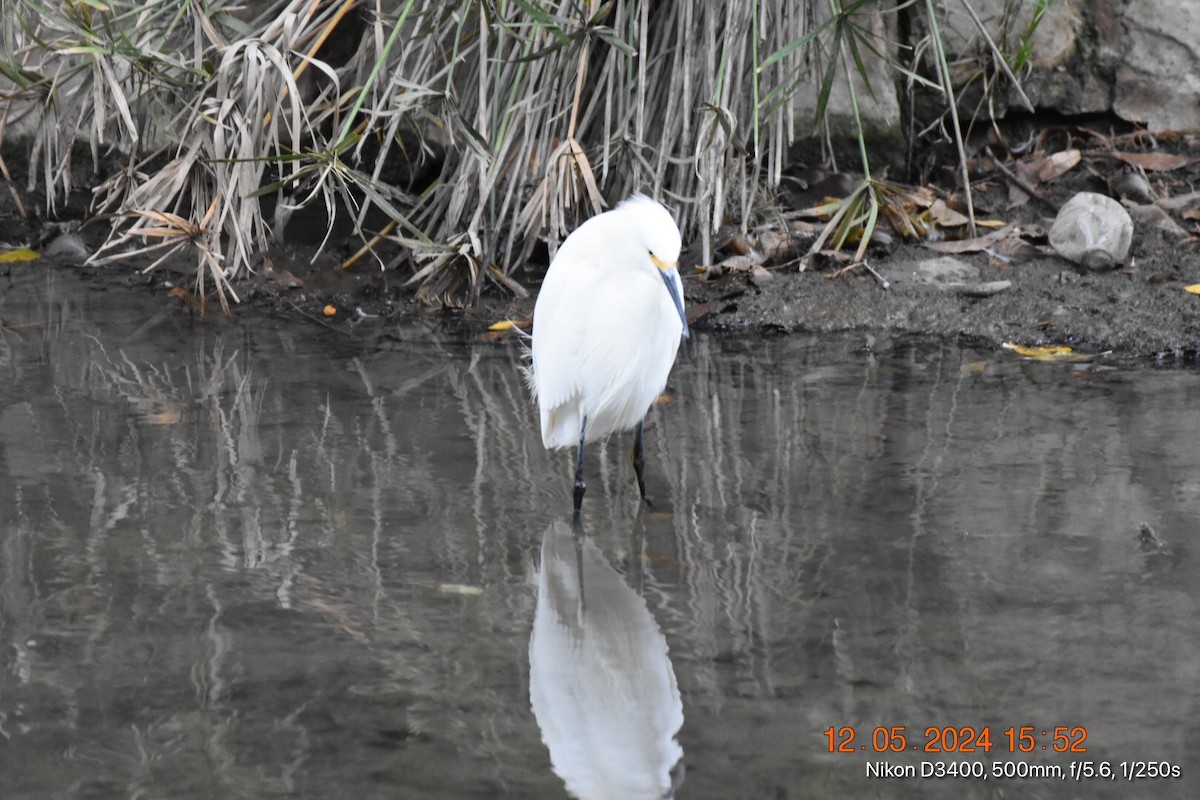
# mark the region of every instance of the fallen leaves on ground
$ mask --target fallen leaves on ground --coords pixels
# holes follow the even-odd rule
[[[1118,152],[1114,154],[1120,161],[1151,171],[1170,171],[1189,166],[1197,161],[1195,157],[1163,152],[1138,153],[1134,152]]]
[[[1030,164],[1032,174],[1039,183],[1046,183],[1063,175],[1079,164],[1082,159],[1082,154],[1080,150],[1071,148],[1033,160]]]

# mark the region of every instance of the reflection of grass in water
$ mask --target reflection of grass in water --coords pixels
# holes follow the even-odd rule
[[[265,795],[328,776],[381,769],[399,785],[445,779],[446,753],[473,755],[452,779],[507,780],[538,751],[521,682],[533,598],[528,561],[547,518],[570,516],[569,461],[541,450],[535,416],[509,350],[405,348],[338,359],[316,358],[302,345],[289,356],[234,333],[201,339],[170,361],[145,361],[143,346],[115,347],[76,332],[87,320],[65,313],[50,334],[5,338],[23,400],[1,408],[4,456],[13,477],[0,482],[0,713],[16,749],[80,753],[61,772],[87,786],[97,773],[120,784],[218,792],[242,785]],[[969,628],[985,566],[989,581],[1022,579],[1032,532],[1066,532],[1098,492],[1064,493],[1065,481],[1107,488],[1129,478],[1128,430],[1159,423],[1129,420],[1096,433],[1110,399],[1089,389],[1083,402],[1039,405],[1057,436],[1028,438],[1023,394],[1052,392],[1051,379],[972,373],[958,351],[910,352],[899,345],[880,363],[841,341],[814,349],[795,339],[725,344],[699,335],[688,344],[671,379],[676,401],[654,407],[647,436],[650,488],[671,516],[646,515],[644,552],[633,551],[637,499],[621,436],[602,451],[584,522],[604,553],[632,577],[639,563],[649,607],[666,634],[689,714],[741,709],[766,698],[792,711],[837,705],[823,690],[849,687],[866,703],[890,703],[891,717],[913,719],[933,686],[954,702],[979,704],[981,660],[964,646],[995,647]],[[1012,506],[1029,531],[974,534],[963,551],[949,532],[974,521],[977,503]],[[962,498],[962,471],[1008,463],[1043,483],[999,479],[986,496]],[[1111,540],[1093,554],[1104,574],[1129,575],[1128,549]],[[1194,460],[1167,419],[1152,452],[1175,453],[1181,473]],[[895,512],[894,530],[863,530],[884,503]],[[478,597],[436,594],[439,582],[482,587]],[[881,673],[912,692],[871,685]],[[1093,539],[1073,534],[1070,549],[1088,549]],[[1098,594],[1112,585],[1102,582],[1071,588]],[[960,569],[955,552],[985,565]],[[156,418],[163,407],[181,409],[173,421]],[[1064,563],[1044,542],[1038,556]]]
[[[238,340],[219,336],[181,361],[148,363],[92,337],[63,334],[41,369],[54,372],[56,403],[30,402],[33,437],[21,449],[58,454],[43,472],[65,474],[69,479],[19,487],[12,506],[18,531],[8,540],[6,592],[41,597],[39,602],[6,603],[7,612],[21,618],[19,655],[31,685],[59,687],[68,705],[88,707],[111,697],[89,698],[92,676],[147,668],[138,660],[162,651],[164,658],[191,660],[193,689],[209,711],[201,715],[173,714],[158,727],[138,728],[140,746],[157,742],[164,750],[153,757],[178,756],[202,736],[215,751],[238,749],[223,737],[245,735],[234,722],[237,704],[230,698],[245,667],[245,645],[227,618],[258,596],[338,632],[359,647],[377,648],[374,640],[416,642],[428,635],[402,600],[412,591],[386,574],[405,547],[387,540],[397,507],[410,499],[425,509],[447,504],[430,474],[427,445],[404,440],[388,429],[397,409],[389,396],[373,393],[374,416],[362,417],[363,366],[327,381],[300,380],[301,398],[290,397],[287,375],[271,381]],[[405,657],[397,662],[397,681],[407,687],[420,677],[425,685],[438,670]],[[60,637],[64,645],[85,650],[65,660],[61,650],[23,647],[24,639]],[[39,536],[50,508],[61,523],[51,539]],[[446,368],[439,364],[426,371],[425,381],[444,378]],[[421,389],[415,369],[400,396]],[[228,755],[217,759],[235,776],[242,768]],[[176,738],[159,739],[154,732],[179,728]],[[179,668],[179,663],[156,663],[150,670]],[[184,709],[193,703],[186,696],[175,699]],[[208,623],[196,628],[208,607]]]
[[[305,764],[320,758],[304,744],[308,723],[296,706],[249,708],[245,686],[296,679],[293,668],[278,665],[280,646],[292,647],[314,677],[349,669],[350,677],[330,690],[412,701],[404,722],[415,735],[449,736],[466,751],[520,757],[525,709],[495,702],[496,685],[521,662],[519,634],[532,612],[529,559],[546,518],[569,513],[569,460],[542,450],[533,409],[510,348],[438,349],[411,348],[338,360],[281,354],[233,333],[200,339],[170,361],[147,359],[140,343],[121,348],[75,332],[86,320],[74,315],[42,341],[13,342],[49,355],[23,377],[51,376],[56,403],[29,402],[39,439],[27,449],[61,454],[52,471],[83,478],[22,489],[39,507],[19,506],[21,537],[10,541],[8,591],[20,585],[41,601],[9,606],[23,621],[21,637],[59,628],[72,659],[26,647],[26,671],[34,681],[52,680],[65,704],[92,708],[107,676],[134,669],[156,681],[182,680],[182,687],[158,686],[157,724],[137,727],[142,744],[168,763],[181,764],[206,740],[225,780],[248,779],[244,741],[268,715],[283,726]],[[846,419],[878,419],[877,396],[864,392],[858,404],[837,401],[854,370],[826,372],[801,362],[786,366],[747,350],[721,353],[713,339],[702,337],[689,344],[672,380],[677,399],[652,410],[647,440],[652,492],[674,516],[647,519],[646,592],[659,619],[692,641],[700,659],[688,671],[714,688],[723,678],[703,658],[735,648],[764,681],[773,675],[767,652],[743,644],[802,627],[813,556],[823,547],[806,534],[814,500],[790,494],[797,471],[829,471],[850,503],[861,478],[813,455],[814,439],[846,436],[833,450],[857,453],[872,440]],[[627,460],[628,438],[617,437],[592,457],[601,461],[584,518],[603,548],[628,564],[637,494]],[[478,600],[436,596],[442,582],[485,587]],[[47,506],[56,509],[57,533],[39,540]],[[118,735],[110,747],[128,754],[135,744]],[[456,731],[477,730],[486,718],[482,737],[460,738]],[[296,642],[268,639],[277,625]]]
[[[129,241],[151,242],[147,254],[195,257],[201,308],[207,282],[223,306],[295,206],[321,206],[330,219],[345,213],[361,227],[371,206],[391,218],[385,232],[410,258],[419,297],[432,304],[462,304],[490,283],[522,293],[510,276],[543,240],[554,246],[582,218],[639,188],[675,204],[688,239],[700,239],[706,264],[712,262],[711,234],[730,217],[747,227],[769,214],[794,139],[815,129],[794,98],[816,94],[815,121],[824,124],[832,87],[857,73],[872,93],[892,86],[871,87],[868,66],[881,64],[953,103],[934,3],[890,5],[873,0],[633,3],[400,0],[378,15],[372,4],[283,0],[248,6],[229,3],[16,0],[5,7],[0,71],[16,86],[6,116],[36,125],[29,169],[54,206],[72,187],[72,144],[88,142],[94,161],[116,142],[121,163],[95,192],[97,211],[111,214],[112,236],[97,260],[124,260]],[[898,13],[929,33],[937,47],[917,46],[914,65],[889,40]],[[1019,37],[1014,66],[1024,66],[1040,10],[1021,32],[1016,14],[1006,14],[1005,34]],[[985,50],[987,98],[1009,68],[999,49]],[[268,220],[259,198],[275,200],[276,219]],[[856,104],[849,124],[862,129]]]

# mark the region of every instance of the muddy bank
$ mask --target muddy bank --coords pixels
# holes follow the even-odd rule
[[[860,332],[873,335],[926,335],[996,347],[1004,343],[1069,345],[1081,352],[1185,362],[1200,360],[1200,298],[1182,289],[1200,281],[1200,259],[1195,244],[1139,224],[1128,263],[1110,272],[1089,272],[1056,256],[1040,254],[1006,262],[980,252],[948,256],[916,243],[896,242],[871,252],[868,260],[880,277],[859,269],[835,278],[829,262],[801,272],[795,259],[748,272],[729,272],[713,278],[700,273],[694,255],[682,263],[689,316],[695,329],[740,335],[777,335],[795,332]],[[240,302],[232,305],[233,316],[294,319],[354,337],[479,336],[500,319],[529,320],[543,264],[532,264],[512,276],[530,291],[526,298],[494,290],[467,310],[430,309],[414,300],[406,267],[383,269],[370,257],[345,270],[337,267],[361,242],[349,235],[318,254],[313,237],[290,235],[263,255],[256,276],[236,285]],[[5,247],[34,246],[49,254],[36,263],[0,265],[0,277],[9,270],[57,268],[82,271],[95,287],[120,286],[161,295],[164,313],[199,316],[199,309],[182,288],[191,288],[195,266],[183,259],[144,274],[135,263],[100,268],[84,266],[81,248],[61,247],[63,223],[19,215],[9,193],[0,193],[0,242]],[[1083,186],[1065,180],[1045,203],[1004,210],[1002,202],[979,193],[979,212],[1035,229],[1047,223],[1046,211]],[[72,236],[82,249],[97,248],[103,225],[90,225]],[[83,217],[84,202],[67,204],[65,216]],[[323,222],[301,219],[296,225],[324,230]],[[219,315],[219,305],[210,297],[207,316]],[[36,210],[37,197],[25,207]]]
[[[1200,282],[1200,257],[1152,232],[1136,237],[1130,267],[1092,274],[1054,256],[1039,257],[1014,266],[998,266],[984,255],[945,256],[911,243],[870,261],[887,284],[861,269],[832,279],[829,272],[783,268],[705,280],[694,274],[684,278],[688,310],[694,329],[741,335],[777,335],[799,332],[825,333],[855,331],[876,335],[924,335],[999,347],[1003,342],[1068,344],[1079,351],[1190,362],[1200,358],[1200,298],[1182,290],[1185,285]],[[531,292],[528,298],[486,294],[478,306],[465,310],[433,310],[415,302],[402,270],[381,270],[373,263],[342,271],[330,253],[313,259],[310,248],[283,245],[272,252],[255,278],[237,285],[241,302],[231,307],[234,317],[264,316],[320,325],[350,336],[472,336],[484,334],[488,325],[500,319],[526,320],[531,317],[539,265],[520,277]],[[178,287],[190,286],[192,265],[180,262],[144,275],[134,267],[84,267],[77,256],[62,254],[34,263],[4,265],[3,271],[51,268],[80,271],[97,289],[119,287],[160,295],[165,313],[198,316],[198,310],[180,299]],[[979,284],[1009,284],[980,297]],[[210,300],[207,316],[219,315],[219,306]]]
[[[1080,351],[1113,353],[1172,360],[1195,360],[1200,350],[1200,297],[1184,292],[1183,286],[1200,281],[1200,259],[1163,242],[1157,235],[1148,235],[1135,245],[1132,266],[1111,272],[1088,273],[1057,257],[1044,257],[1006,268],[994,266],[986,256],[957,256],[952,259],[977,272],[964,282],[952,272],[942,281],[923,273],[929,261],[944,262],[947,258],[917,245],[906,245],[873,264],[887,284],[864,272],[830,279],[816,272],[780,272],[761,283],[749,277],[687,286],[689,299],[708,307],[700,325],[719,330],[771,332],[826,332],[856,330],[878,333],[931,335],[951,339],[965,338],[977,344],[997,346],[1005,342],[1067,344]],[[1009,283],[992,294],[982,294],[979,284]]]

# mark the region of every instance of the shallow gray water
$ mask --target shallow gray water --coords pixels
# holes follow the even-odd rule
[[[552,798],[604,789],[629,797],[683,779],[678,798],[971,797],[1194,797],[1200,782],[1200,567],[1196,542],[1200,497],[1199,374],[1189,371],[1018,362],[1013,356],[899,341],[859,353],[860,339],[737,340],[697,335],[686,344],[672,377],[673,398],[653,409],[647,431],[651,513],[639,514],[622,436],[590,454],[583,541],[569,531],[571,454],[543,452],[511,343],[411,344],[402,333],[365,346],[331,330],[272,319],[187,321],[160,297],[82,287],[73,275],[20,266],[0,289],[0,798]],[[962,760],[1010,772],[1083,763],[1170,762],[1179,780],[869,778],[869,765]],[[989,729],[993,749],[966,755],[921,753],[928,727]],[[875,753],[876,727],[904,726],[908,753]],[[1020,726],[1033,726],[1034,752],[1010,753],[1006,729],[1019,745]],[[1055,725],[1087,752],[1053,752]],[[853,729],[852,753],[830,753],[837,744]]]

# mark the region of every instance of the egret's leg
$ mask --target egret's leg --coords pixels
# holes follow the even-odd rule
[[[574,518],[577,522],[580,517],[582,500],[587,487],[583,475],[587,418],[583,417],[581,424],[581,430],[577,453],[577,459],[574,486]]]
[[[631,458],[641,499],[649,503],[646,492],[644,480],[644,467],[645,461],[644,457],[643,436],[644,421],[639,421],[636,429],[636,433]]]

